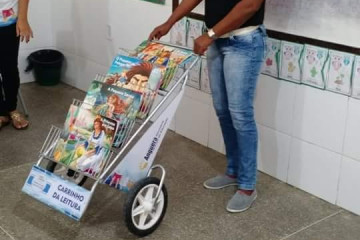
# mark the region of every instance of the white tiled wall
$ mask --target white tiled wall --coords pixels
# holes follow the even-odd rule
[[[348,97],[330,92],[326,91],[322,91],[314,88],[303,85],[296,86],[297,87],[294,111],[293,128],[293,135],[298,138],[315,144],[334,152],[342,153],[343,140],[345,132],[347,109]]]
[[[264,75],[259,79],[255,101],[255,115],[258,123],[289,135],[291,135],[292,131],[292,123],[294,107],[295,96],[296,90],[296,85],[288,82],[283,81],[279,81],[269,76]]]
[[[209,105],[193,99],[187,96],[184,96],[175,116],[176,122],[176,127],[175,125],[176,132],[201,144],[207,146],[208,141],[209,121],[210,106]]]
[[[346,127],[346,131],[344,143],[344,155],[360,161],[360,144],[359,146],[360,140],[360,100],[352,99],[349,100],[348,114]]]
[[[31,82],[35,80],[31,73],[27,74],[24,71],[28,64],[27,57],[33,52],[40,49],[49,48],[51,49],[54,48],[51,20],[50,5],[50,1],[46,0],[33,0],[29,6],[28,19],[31,27],[33,31],[34,37],[28,44],[24,42],[20,44],[19,57],[19,68],[21,83]]]
[[[340,175],[339,190],[337,202],[338,205],[355,213],[360,215],[360,162],[346,157],[343,157]]]
[[[337,193],[337,187],[339,179],[341,155],[309,143],[293,138],[291,146],[290,159],[288,177],[288,183],[315,195],[325,200],[335,204]]]
[[[289,165],[289,159],[291,138],[290,136],[276,131],[267,127],[258,124],[259,139],[258,154],[258,169],[270,175],[275,177],[280,180],[286,182],[287,178],[287,174]]]

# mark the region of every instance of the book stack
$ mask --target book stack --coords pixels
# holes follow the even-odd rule
[[[64,126],[64,131],[57,142],[53,152],[53,160],[92,177],[98,177],[108,163],[111,147],[121,147],[127,140],[135,123],[136,118],[146,118],[152,106],[160,86],[166,86],[174,75],[171,71],[168,71],[169,67],[173,69],[186,60],[191,55],[191,51],[183,51],[157,43],[152,43],[148,44],[143,44],[138,47],[138,56],[126,56],[120,55],[116,56],[105,78],[93,81],[88,90],[83,103],[77,105],[72,104],[69,109]]]
[[[170,82],[173,78],[179,66],[181,66],[189,61],[190,61],[192,55],[192,51],[173,47],[164,45],[160,43],[154,43],[156,42],[148,43],[145,41],[139,45],[136,49],[137,57],[143,60],[154,64],[157,66],[161,66],[165,68],[165,72],[160,87],[162,89],[166,89],[169,85]]]

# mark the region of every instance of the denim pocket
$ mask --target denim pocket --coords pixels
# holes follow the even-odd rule
[[[247,45],[248,46],[253,44],[254,32],[250,32],[252,33],[248,33],[243,35],[239,35],[231,36],[229,37],[230,41],[236,43],[234,44],[238,43],[243,45]]]

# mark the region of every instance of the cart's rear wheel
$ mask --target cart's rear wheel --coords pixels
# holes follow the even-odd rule
[[[165,214],[167,206],[167,191],[164,184],[163,185],[158,198],[155,199],[157,192],[159,188],[160,180],[154,177],[148,177],[135,184],[135,185],[130,191],[127,198],[125,205],[124,204],[125,221],[129,231],[138,236],[142,237],[152,233],[158,227],[162,220]]]

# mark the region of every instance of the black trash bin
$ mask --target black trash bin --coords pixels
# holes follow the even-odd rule
[[[64,56],[61,52],[54,50],[48,49],[43,50],[39,50],[30,54],[28,58],[29,65],[25,71],[27,72],[33,70],[35,79],[40,85],[46,86],[50,86],[55,85],[59,83],[61,79],[62,66],[64,58]]]

